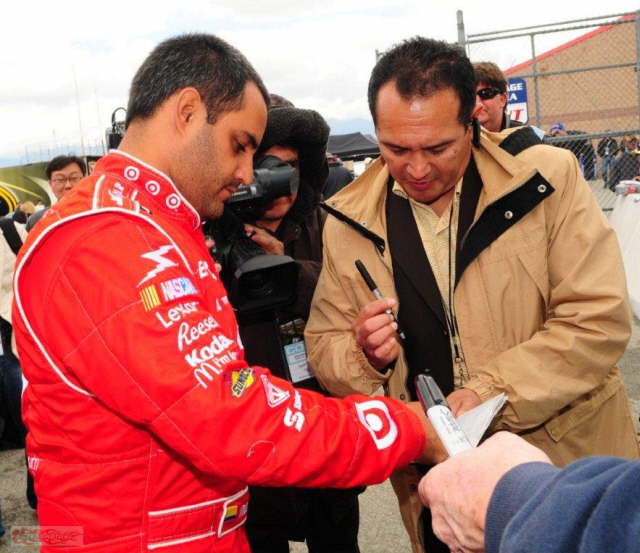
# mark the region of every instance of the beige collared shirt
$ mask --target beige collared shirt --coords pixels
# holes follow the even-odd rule
[[[448,309],[450,281],[451,275],[455,274],[455,258],[457,227],[457,216],[453,217],[454,221],[450,226],[450,218],[452,214],[451,204],[449,204],[440,217],[428,204],[421,203],[409,198],[405,191],[395,180],[391,191],[399,196],[408,199],[416,222],[425,252],[428,258],[446,308]],[[457,204],[455,199],[459,193],[462,179],[456,185],[456,195],[452,201]],[[449,235],[451,225],[451,243]],[[457,211],[456,204],[453,210]]]
[[[452,200],[453,204],[449,204],[439,217],[428,204],[418,202],[410,198],[402,187],[394,180],[392,191],[399,196],[408,199],[415,219],[424,249],[430,264],[442,298],[445,314],[448,319],[453,312],[449,307],[450,288],[453,284],[453,280],[455,273],[455,258],[458,217],[459,198],[462,182],[461,178],[455,188],[455,193]],[[454,388],[460,387],[463,382],[463,369],[466,374],[466,369],[463,362],[461,367],[454,371]],[[452,357],[455,361],[455,350],[451,342]],[[454,361],[454,370],[457,365]],[[451,338],[451,328],[449,334]]]

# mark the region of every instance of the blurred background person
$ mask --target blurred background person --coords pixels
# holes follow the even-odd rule
[[[611,184],[612,190],[621,180],[632,180],[640,174],[640,159],[638,149],[638,140],[636,136],[632,135],[625,135],[621,141],[620,154],[614,163],[612,171]]]
[[[584,176],[585,180],[591,180],[595,178],[595,151],[589,140],[576,137],[586,134],[583,130],[567,130],[565,126],[562,122],[555,122],[550,126],[548,135],[552,137],[566,137],[566,139],[557,140],[550,142],[552,145],[572,151],[578,160]]]
[[[491,132],[498,132],[507,128],[522,126],[521,122],[510,119],[506,110],[507,102],[507,81],[504,74],[494,62],[478,62],[473,64],[476,81],[476,106],[478,106],[477,118],[479,123]]]
[[[46,174],[51,190],[57,202],[82,179],[87,173],[86,166],[83,160],[79,157],[71,155],[62,155],[54,158],[50,161],[45,170]],[[49,208],[45,208],[37,211],[29,217],[26,226],[26,230],[30,231],[33,227],[44,215]]]
[[[0,239],[0,449],[16,449],[25,447],[26,429],[22,419],[21,409],[22,373],[19,362],[13,348],[13,331],[11,323],[13,292],[12,285],[16,256],[26,236],[25,224],[27,213],[35,208],[31,202],[24,202],[13,212],[0,219],[0,228],[2,235]],[[35,505],[35,495],[33,491],[33,480],[28,477],[27,496],[30,506]],[[0,517],[0,536],[4,533]]]
[[[619,148],[617,141],[612,137],[608,136],[603,138],[598,142],[597,149],[597,155],[601,158],[600,173],[601,177],[603,180],[603,188],[610,188],[613,174],[613,168],[615,161],[615,157]]]
[[[327,199],[350,183],[354,178],[353,173],[348,169],[344,165],[340,158],[328,152],[327,153],[327,160],[329,167],[328,176],[322,192],[323,198]]]

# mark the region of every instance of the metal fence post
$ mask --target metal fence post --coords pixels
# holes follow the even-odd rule
[[[463,11],[458,9],[456,13],[457,21],[458,44],[466,50],[466,41],[464,24],[463,15]]]
[[[535,94],[536,122],[537,127],[541,128],[541,114],[540,112],[541,108],[539,87],[536,55],[535,46],[535,34],[531,32],[530,37],[531,48],[532,62],[532,69],[534,85]]]

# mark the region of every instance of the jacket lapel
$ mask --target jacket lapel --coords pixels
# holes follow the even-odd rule
[[[424,249],[417,225],[414,218],[409,201],[393,193],[389,184],[387,194],[387,229],[390,252],[393,260],[394,270],[402,270],[415,289],[417,293],[438,318],[443,326],[446,327],[443,306],[439,290],[431,267]]]

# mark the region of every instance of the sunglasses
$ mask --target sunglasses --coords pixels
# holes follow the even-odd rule
[[[496,88],[492,87],[488,87],[477,90],[476,94],[483,100],[488,100],[493,98],[499,94],[501,94],[500,90]]]

